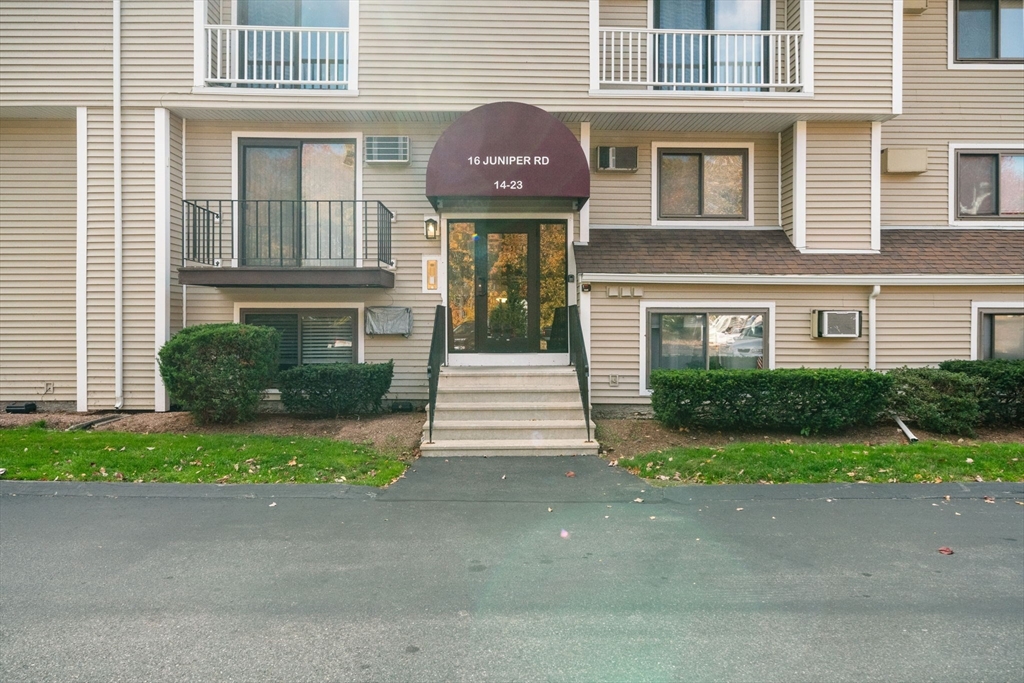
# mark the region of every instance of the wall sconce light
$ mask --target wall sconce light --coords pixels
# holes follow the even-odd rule
[[[430,217],[424,219],[424,235],[427,240],[435,240],[439,239],[439,221],[435,218]]]

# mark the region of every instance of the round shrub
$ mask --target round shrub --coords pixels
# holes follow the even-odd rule
[[[262,396],[272,381],[277,368],[279,335],[274,328],[239,324],[208,324],[185,328],[168,341],[158,353],[161,376],[172,398],[192,413],[197,423],[237,423],[253,419]]]
[[[904,368],[894,369],[888,373],[893,379],[893,390],[890,400],[890,411],[902,418],[915,423],[926,430],[942,434],[955,434],[974,437],[974,428],[982,418],[979,402],[987,383],[984,378],[932,368]]]
[[[279,374],[279,387],[283,404],[289,412],[326,417],[379,411],[384,396],[390,388],[393,377],[393,361],[379,364],[311,364],[287,370]]]

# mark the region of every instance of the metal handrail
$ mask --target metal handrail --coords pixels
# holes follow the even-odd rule
[[[183,265],[285,267],[358,267],[378,265],[393,268],[391,228],[395,214],[378,200],[209,200],[187,199],[182,202]]]
[[[591,442],[591,431],[589,391],[589,365],[580,317],[578,305],[572,305],[568,307],[569,327],[569,341],[570,363],[575,367],[579,386],[583,410],[586,424],[587,442]]]
[[[440,369],[444,358],[446,345],[445,340],[446,306],[438,305],[435,310],[435,315],[429,355],[427,372],[428,376],[428,442],[433,443],[432,433],[433,429]]]

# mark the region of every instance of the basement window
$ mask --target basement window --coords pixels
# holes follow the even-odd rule
[[[272,327],[278,331],[281,339],[280,344],[279,371],[302,365],[332,363],[358,363],[358,311],[353,309],[327,309],[302,311],[273,311],[243,312],[242,321],[247,324]]]

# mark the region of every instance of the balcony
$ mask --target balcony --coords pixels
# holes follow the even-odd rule
[[[394,286],[394,266],[391,247],[391,228],[395,215],[379,201],[353,200],[184,200],[182,215],[182,266],[178,273],[181,284],[226,287],[369,287],[390,288]]]
[[[597,33],[593,54],[597,85],[601,91],[616,91],[748,93],[798,93],[803,91],[803,31],[710,31],[616,28],[602,28]]]
[[[265,26],[206,25],[205,30],[205,63],[201,80],[206,86],[257,88],[350,90],[353,84],[353,64],[350,58],[351,42],[350,28],[320,28]]]

